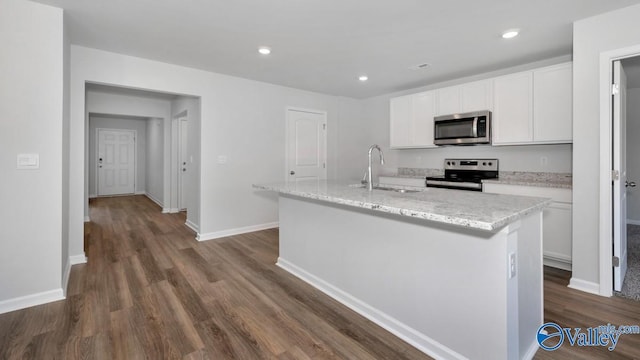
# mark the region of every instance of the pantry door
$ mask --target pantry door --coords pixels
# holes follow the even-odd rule
[[[286,138],[287,156],[287,170],[286,181],[313,180],[326,179],[327,175],[326,166],[326,113],[321,112],[293,109],[287,109],[287,134]]]
[[[97,129],[98,148],[97,151],[97,170],[98,174],[97,195],[102,196],[131,194],[135,194],[135,175],[136,171],[135,156],[135,144],[136,132],[132,130]]]

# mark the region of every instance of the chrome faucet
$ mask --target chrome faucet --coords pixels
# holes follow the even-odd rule
[[[380,159],[380,164],[384,164],[384,156],[382,150],[376,143],[369,148],[368,153],[368,168],[363,178],[362,183],[367,183],[368,190],[371,191],[373,190],[372,167],[372,153],[373,149],[377,149],[379,151]],[[366,180],[368,176],[368,183]]]

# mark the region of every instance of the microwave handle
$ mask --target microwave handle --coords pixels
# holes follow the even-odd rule
[[[472,136],[473,138],[477,138],[478,136],[478,127],[477,129],[478,123],[478,117],[476,116],[473,121],[472,128]]]

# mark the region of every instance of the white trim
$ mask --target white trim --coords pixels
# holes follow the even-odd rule
[[[597,294],[609,297],[613,295],[613,275],[612,258],[613,254],[612,243],[612,227],[613,223],[612,212],[613,201],[611,187],[612,153],[612,124],[611,91],[613,61],[640,55],[640,45],[633,46],[600,53],[599,71],[600,115],[600,162],[599,227],[599,281]],[[596,284],[588,281],[575,279],[585,284]]]
[[[187,219],[185,223],[186,226],[197,234],[199,230],[199,226],[191,221],[192,220]]]
[[[529,360],[533,359],[536,353],[540,348],[540,347],[537,341],[534,341],[526,352],[523,357],[524,360]]]
[[[571,261],[567,261],[553,258],[543,257],[543,265],[568,271],[572,271],[572,266]]]
[[[91,222],[90,216],[85,216],[84,219],[85,224],[87,222]]]
[[[70,278],[71,265],[72,267],[70,258],[68,258],[66,264],[64,271],[63,270],[62,284],[61,284],[63,292],[63,296],[66,298],[68,284],[69,276]]]
[[[568,287],[570,288],[598,295],[602,295],[600,293],[601,285],[597,283],[583,280],[571,277]]]
[[[6,300],[0,302],[0,314],[22,309],[47,303],[65,299],[62,287],[57,289],[51,290]]]
[[[156,198],[150,194],[145,192],[145,194],[144,195],[152,201],[159,206],[164,209],[164,207],[162,203],[159,199]]]
[[[138,195],[146,195],[146,191],[142,190],[144,191],[135,191],[135,193],[133,194]]]
[[[385,329],[408,343],[424,353],[437,359],[467,359],[467,358],[433,339],[406,325],[394,318],[374,308],[334,286],[311,274],[280,257],[279,256],[276,265],[307,283],[361,315]]]
[[[627,221],[626,219],[627,224],[636,225],[640,225],[640,220],[627,219]]]
[[[89,194],[88,197],[90,199],[97,198],[97,195],[95,194]]]
[[[202,241],[211,240],[225,237],[247,233],[269,229],[273,228],[277,228],[279,226],[279,222],[271,222],[273,223],[268,223],[256,225],[248,226],[240,228],[231,229],[208,233],[203,233],[205,234],[198,233],[195,240]]]
[[[170,214],[179,213],[180,211],[180,209],[174,208],[163,208],[162,211],[162,213],[166,213]]]
[[[289,171],[289,117],[290,111],[294,111],[310,113],[321,115],[324,117],[323,124],[325,125],[324,138],[324,161],[325,165],[324,170],[324,179],[328,179],[328,166],[329,168],[328,158],[327,153],[328,155],[328,118],[327,111],[323,111],[311,109],[296,107],[287,106],[285,113],[285,175],[285,181],[288,181],[290,176]]]
[[[69,258],[69,262],[71,266],[79,264],[82,264],[87,263],[87,258],[84,252],[82,254],[70,256]]]

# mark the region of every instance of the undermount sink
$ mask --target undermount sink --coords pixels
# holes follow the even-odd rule
[[[412,193],[421,192],[418,190],[414,190],[395,188],[390,187],[374,186],[373,189],[375,190],[392,191],[400,193]]]

